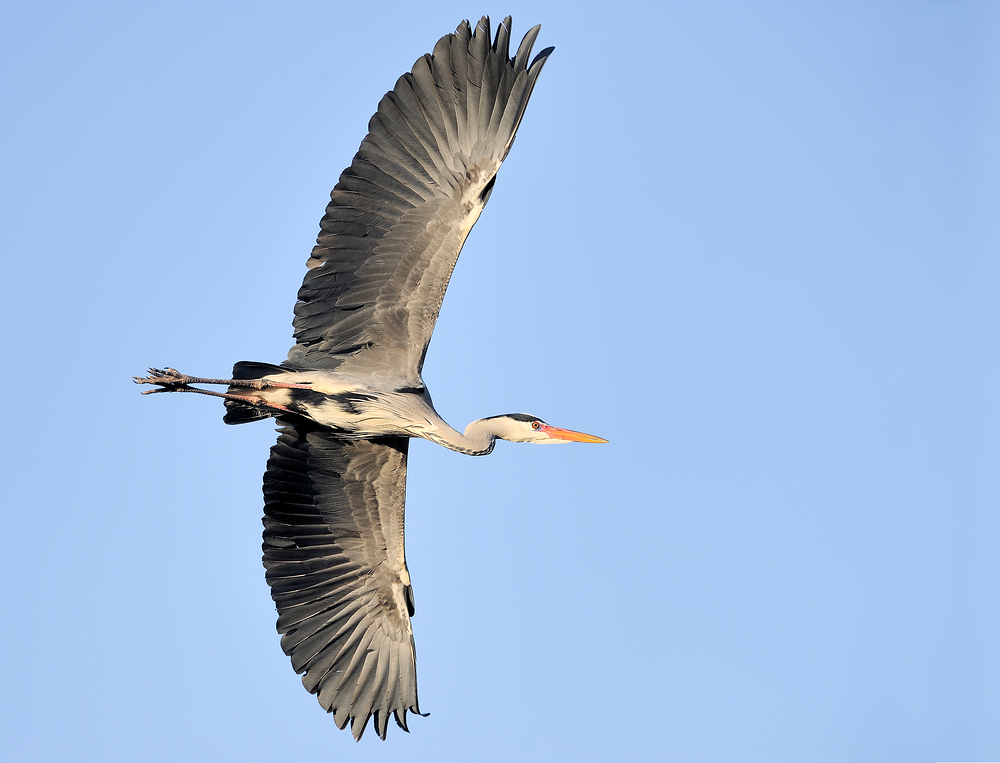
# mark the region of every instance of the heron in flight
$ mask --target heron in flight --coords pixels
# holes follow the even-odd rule
[[[294,345],[283,363],[237,362],[231,379],[192,377],[171,369],[153,369],[136,383],[157,385],[151,392],[191,392],[224,398],[226,423],[237,424],[273,417],[281,426],[262,481],[265,500],[263,561],[277,611],[282,647],[304,682],[342,730],[350,720],[353,736],[359,740],[369,721],[384,740],[390,714],[405,731],[407,710],[419,714],[412,623],[414,601],[404,553],[404,504],[408,438],[421,437],[467,455],[489,455],[497,439],[535,443],[607,442],[601,438],[551,426],[536,416],[518,413],[478,419],[460,433],[438,416],[420,374],[448,281],[463,245],[492,192],[497,171],[509,151],[540,72],[553,47],[529,60],[540,26],[530,29],[511,58],[508,16],[492,38],[486,16],[472,29],[467,21],[441,40],[382,98],[358,153],[333,190],[295,307]],[[226,385],[223,393],[194,384]]]

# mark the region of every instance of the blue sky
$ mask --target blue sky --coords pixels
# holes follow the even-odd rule
[[[1000,304],[1000,11],[994,3],[516,3],[493,7],[454,3],[110,3],[37,3],[7,8],[0,31],[2,238],[8,276],[0,282],[8,429],[2,446],[6,493],[0,735],[16,760],[406,760],[927,761],[1000,759],[1000,455],[997,342]],[[380,97],[441,35],[482,14],[514,16],[514,38],[541,22],[540,47],[554,45],[511,154],[456,269],[424,371],[439,411],[454,424],[516,410],[609,438],[610,445],[545,448],[501,444],[489,458],[467,458],[421,441],[411,447],[407,531],[423,720],[355,745],[305,692],[281,651],[260,559],[261,474],[274,433],[268,424],[224,427],[219,402],[187,396],[142,397],[128,378],[152,365],[223,376],[237,359],[281,361],[291,341],[291,308],[330,188],[354,154]]]

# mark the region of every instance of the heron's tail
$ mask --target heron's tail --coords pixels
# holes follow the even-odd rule
[[[265,408],[231,399],[225,399],[225,406],[224,423],[234,425],[270,418],[276,413]],[[263,362],[249,361],[241,361],[234,364],[232,378],[238,380],[256,379],[289,372],[291,370],[280,366]],[[230,387],[230,391],[237,393],[245,393],[246,389],[239,389]]]

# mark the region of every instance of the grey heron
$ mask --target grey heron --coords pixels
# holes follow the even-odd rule
[[[421,377],[424,358],[451,273],[468,234],[490,197],[498,168],[508,154],[534,86],[552,47],[529,60],[540,26],[530,29],[511,58],[508,16],[492,38],[487,16],[472,30],[468,21],[440,40],[382,99],[356,156],[332,192],[295,306],[294,345],[283,363],[237,362],[231,380],[189,376],[172,369],[153,369],[136,383],[158,385],[147,392],[191,392],[224,398],[226,423],[237,424],[274,417],[281,427],[264,476],[264,567],[276,606],[282,646],[302,680],[342,730],[350,720],[353,736],[359,740],[370,718],[384,740],[390,714],[407,731],[406,711],[419,713],[411,622],[415,605],[404,553],[404,504],[408,441],[419,436],[470,456],[490,454],[497,439],[530,443],[607,442],[601,438],[551,426],[527,413],[493,416],[472,422],[462,434],[437,414]],[[224,393],[195,386],[225,384]]]

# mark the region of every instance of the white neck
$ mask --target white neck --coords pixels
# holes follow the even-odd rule
[[[463,435],[446,424],[438,427],[435,431],[426,433],[427,438],[452,450],[469,455],[477,456],[490,454],[494,448],[496,439],[503,439],[505,432],[502,425],[503,419],[480,419],[469,423]]]

